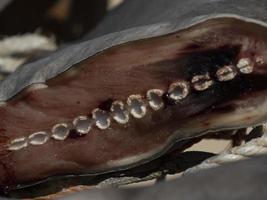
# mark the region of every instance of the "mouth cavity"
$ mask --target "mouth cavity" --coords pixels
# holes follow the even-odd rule
[[[11,167],[12,174],[11,183],[5,179],[11,179],[5,176],[7,169],[0,171],[2,184],[14,189],[23,184],[36,182],[50,177],[85,174],[95,174],[126,169],[151,161],[161,156],[171,148],[175,143],[184,141],[188,143],[202,135],[221,130],[229,130],[261,124],[266,121],[267,90],[267,48],[266,27],[253,23],[231,18],[211,19],[178,32],[154,38],[131,42],[108,49],[75,65],[69,70],[40,86],[36,87],[32,85],[1,106],[3,135],[8,136],[7,146],[8,156],[4,157],[2,162]],[[19,122],[14,126],[14,119]],[[16,166],[12,165],[15,160]],[[43,155],[39,156],[42,151]]]

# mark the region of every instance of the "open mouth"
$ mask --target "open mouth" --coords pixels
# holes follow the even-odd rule
[[[204,137],[220,133],[226,136],[228,131],[232,137],[232,131],[253,126],[258,126],[266,122],[267,92],[267,63],[267,29],[263,24],[230,16],[224,16],[205,19],[181,30],[150,37],[147,36],[112,46],[80,60],[69,67],[57,65],[58,60],[46,67],[30,72],[25,77],[26,66],[3,82],[0,87],[2,91],[1,98],[1,149],[0,184],[5,194],[30,186],[37,187],[59,180],[65,182],[66,186],[80,184],[84,181],[90,185],[91,181],[100,180],[115,172],[121,174],[121,170],[128,170],[154,162],[172,149],[179,153]],[[117,35],[109,35],[114,41],[119,40]],[[83,52],[75,51],[72,56]],[[212,155],[208,153],[203,159]],[[98,40],[106,40],[105,36]],[[129,32],[122,32],[125,36]]]

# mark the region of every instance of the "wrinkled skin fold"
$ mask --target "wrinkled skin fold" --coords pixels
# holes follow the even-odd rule
[[[16,188],[18,184],[27,185],[50,177],[74,174],[84,174],[103,173],[115,170],[128,168],[153,159],[163,154],[177,141],[199,136],[207,132],[221,130],[238,128],[262,123],[266,120],[267,64],[267,29],[262,25],[229,17],[214,19],[210,19],[183,30],[153,38],[130,42],[110,48],[75,65],[65,72],[46,82],[49,88],[31,91],[28,87],[8,101],[6,105],[0,106],[1,148],[0,183],[2,188]],[[54,124],[68,122],[80,115],[89,115],[94,108],[100,108],[107,111],[111,108],[109,102],[115,100],[125,101],[130,94],[140,94],[144,96],[149,89],[156,88],[167,91],[170,84],[178,80],[190,81],[194,75],[203,74],[207,71],[214,80],[214,85],[204,91],[197,91],[191,90],[187,98],[178,103],[174,103],[164,98],[165,107],[158,111],[149,110],[143,119],[132,119],[125,125],[120,125],[113,122],[109,128],[105,130],[94,128],[86,135],[82,137],[70,137],[63,141],[52,140],[40,146],[32,146],[16,151],[7,151],[7,143],[17,137],[26,136],[39,131],[49,131]],[[254,59],[259,56],[263,61],[255,64],[253,72],[249,74],[238,74],[233,80],[225,82],[218,81],[215,76],[216,70],[225,65],[234,64],[244,55]]]

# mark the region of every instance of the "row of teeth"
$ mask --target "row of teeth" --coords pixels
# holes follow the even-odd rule
[[[12,140],[9,146],[9,150],[13,151],[27,147],[29,145],[41,145],[46,143],[49,139],[60,140],[65,140],[70,134],[71,130],[75,130],[78,135],[83,135],[88,134],[94,125],[100,129],[106,129],[110,127],[112,119],[120,124],[126,124],[129,120],[131,114],[133,118],[141,119],[146,115],[148,106],[155,111],[159,110],[164,107],[164,103],[163,99],[164,91],[159,89],[152,89],[146,92],[146,100],[140,95],[130,95],[127,100],[127,106],[121,101],[114,101],[111,106],[110,113],[97,108],[92,111],[92,117],[90,118],[86,116],[79,116],[74,119],[72,123],[63,123],[57,124],[51,129],[51,133],[44,131],[37,132],[32,134],[28,137],[23,137]],[[187,97],[192,87],[195,91],[203,91],[209,88],[214,82],[210,77],[209,73],[205,73],[207,74],[194,76],[191,80],[191,85],[189,82],[181,80],[171,84],[167,92],[167,97],[171,100],[177,103]],[[236,66],[230,65],[225,66],[217,70],[216,75],[218,81],[228,81],[234,79],[238,71],[244,74],[250,74],[253,70],[253,62],[248,58],[241,58]]]

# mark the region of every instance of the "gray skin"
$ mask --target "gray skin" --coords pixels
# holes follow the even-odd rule
[[[129,28],[165,22],[174,21],[178,24],[184,23],[188,23],[187,21],[198,16],[215,14],[226,13],[244,16],[266,22],[267,19],[266,14],[266,6],[267,2],[263,0],[256,1],[252,0],[178,0],[152,0],[148,2],[143,0],[126,0],[121,6],[110,12],[106,18],[92,31],[84,38],[91,39],[110,33],[113,33],[124,30]]]
[[[134,1],[128,1],[110,14],[98,27],[89,34],[91,40],[67,47],[47,57],[32,63],[26,64],[6,79],[0,85],[0,101],[4,102],[11,98],[26,87],[34,83],[43,83],[67,70],[77,63],[111,47],[128,42],[162,35],[175,32],[184,29],[207,19],[211,19],[224,14],[233,14],[242,19],[249,18],[263,22],[267,22],[267,11],[266,13],[267,3],[265,0],[236,0],[232,1],[214,0],[199,0],[201,1],[187,0],[176,1],[170,0],[158,0],[148,1],[136,0]],[[97,38],[97,36],[103,36]]]
[[[207,170],[197,174],[189,175],[180,179],[155,185],[153,187],[122,190],[118,189],[92,190],[82,192],[62,198],[60,200],[70,200],[74,199],[81,200],[93,199],[102,200],[122,200],[126,199],[135,200],[174,200],[178,199],[189,200],[226,200],[224,199],[232,200],[236,200],[240,199],[245,200],[255,199],[260,200],[265,200],[267,196],[266,186],[267,182],[267,170],[262,166],[266,166],[267,162],[267,157],[256,158],[228,165],[214,169]]]

